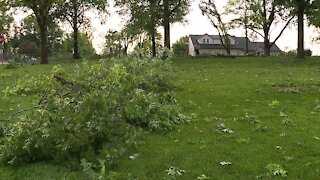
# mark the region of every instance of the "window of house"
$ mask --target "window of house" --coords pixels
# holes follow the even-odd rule
[[[209,39],[207,39],[207,43],[209,43]]]
[[[203,39],[203,43],[206,43],[206,39]]]

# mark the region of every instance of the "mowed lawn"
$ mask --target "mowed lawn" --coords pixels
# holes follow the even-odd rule
[[[147,133],[141,138],[142,144],[136,149],[130,151],[127,156],[120,159],[113,171],[117,172],[119,179],[168,179],[172,178],[183,179],[198,179],[199,176],[204,175],[210,179],[256,179],[257,177],[268,178],[266,175],[280,169],[265,168],[280,164],[282,170],[287,171],[287,179],[318,179],[320,175],[320,59],[314,58],[300,62],[288,57],[275,58],[237,58],[231,59],[203,58],[174,60],[173,65],[177,73],[175,80],[177,85],[176,94],[178,102],[185,112],[192,117],[192,123],[180,125],[174,131],[163,135]],[[69,179],[86,179],[86,176],[79,172],[75,172],[63,166],[52,165],[44,163],[13,168],[0,166],[0,176],[13,179],[61,179],[65,177]],[[7,70],[0,66],[0,74],[12,74],[12,77],[0,77],[0,95],[6,86],[15,82],[22,76],[48,72],[53,67],[37,65],[13,70]],[[36,102],[37,97],[25,97],[6,100],[0,99],[0,119],[6,119],[20,108],[25,108]],[[169,176],[167,170],[171,167],[183,171],[182,176]],[[134,154],[139,154],[132,161],[128,156]],[[66,64],[70,69],[73,64]],[[230,164],[222,166],[223,162]]]

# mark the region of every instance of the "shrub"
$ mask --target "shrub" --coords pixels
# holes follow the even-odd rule
[[[112,147],[121,142],[132,142],[131,137],[140,128],[148,131],[165,132],[174,128],[175,124],[187,121],[186,117],[181,113],[176,101],[172,92],[174,85],[172,79],[173,73],[169,62],[155,59],[114,59],[110,64],[103,60],[96,64],[90,65],[86,62],[78,65],[72,73],[67,74],[61,66],[55,66],[49,76],[29,77],[20,81],[13,87],[6,89],[7,96],[14,95],[39,94],[42,98],[33,110],[19,117],[2,131],[5,133],[4,144],[1,150],[3,161],[11,164],[44,160],[62,161],[67,160],[74,160],[79,161],[89,155],[100,152],[102,147]]]
[[[181,56],[183,57],[188,56],[188,49],[189,51],[188,42],[188,36],[183,36],[185,37],[181,37],[175,44],[174,43],[172,47],[173,49],[174,55],[179,57]]]

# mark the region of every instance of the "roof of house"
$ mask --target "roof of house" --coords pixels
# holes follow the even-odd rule
[[[206,34],[204,35],[190,35],[191,40],[194,46],[194,47],[198,47],[200,49],[224,49],[223,45],[219,44],[199,44],[197,40],[206,35],[214,39],[220,39],[219,35],[210,35]],[[235,44],[231,45],[231,49],[238,49],[245,50],[246,48],[246,37],[241,37],[231,36],[234,40],[235,38]],[[264,48],[264,43],[262,42],[252,42],[249,40],[247,41],[249,42],[248,47],[249,51],[254,51],[260,48]],[[281,52],[280,48],[275,44],[271,47],[271,51],[276,52]]]

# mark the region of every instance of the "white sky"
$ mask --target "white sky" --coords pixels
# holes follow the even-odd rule
[[[200,0],[193,0],[191,10],[189,14],[186,19],[189,22],[181,24],[182,23],[173,24],[171,27],[171,39],[172,43],[173,43],[183,36],[191,34],[206,34],[204,33],[213,34],[217,34],[217,31],[213,27],[207,17],[203,16],[198,6]],[[103,46],[105,32],[106,33],[109,29],[120,30],[123,24],[123,21],[120,16],[115,14],[115,8],[112,9],[113,3],[111,0],[110,6],[111,4],[110,13],[112,16],[107,17],[109,18],[103,26],[98,20],[94,20],[94,45],[96,49],[101,50]],[[275,43],[283,50],[291,50],[296,49],[297,45],[297,26],[292,26],[285,31],[280,39]],[[320,45],[312,42],[312,38],[316,35],[313,28],[305,27],[305,48],[308,49],[310,48],[315,54],[320,55]],[[244,36],[244,31],[240,29],[230,31],[230,35],[240,36]],[[280,25],[274,29],[270,40],[274,40],[275,37],[281,29]],[[220,8],[227,2],[219,0],[220,2],[217,1]],[[163,30],[159,28],[159,31],[162,32]],[[257,41],[263,41],[261,38]]]

